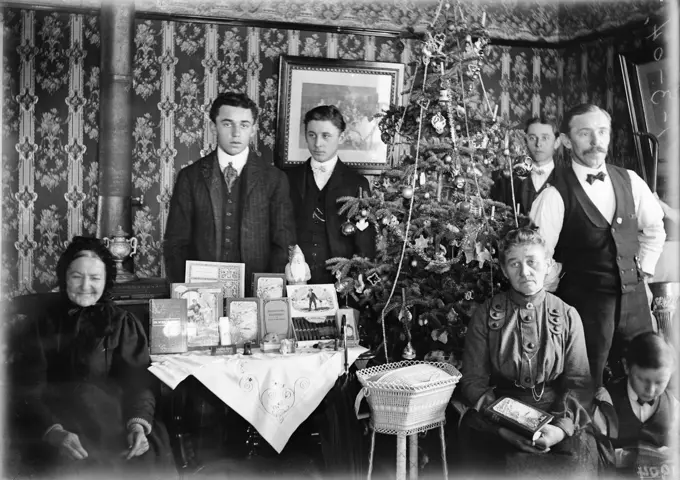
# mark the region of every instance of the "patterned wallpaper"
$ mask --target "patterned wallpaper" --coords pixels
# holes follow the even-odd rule
[[[97,16],[35,10],[5,9],[2,20],[5,50],[3,56],[2,230],[2,284],[4,296],[27,291],[44,291],[55,286],[55,264],[67,241],[75,234],[94,234],[96,229],[99,62],[100,43]],[[258,102],[261,112],[256,149],[269,159],[275,146],[279,56],[283,54],[407,63],[417,57],[418,44],[408,40],[402,50],[396,39],[378,36],[137,19],[135,35],[134,80],[134,105],[133,196],[144,195],[144,207],[134,210],[133,230],[139,241],[135,270],[142,277],[163,276],[161,243],[175,172],[215,147],[206,114],[213,97],[227,88],[245,92]],[[528,115],[542,112],[559,120],[568,107],[586,99],[606,106],[614,118],[613,159],[619,164],[634,168],[634,151],[628,137],[630,125],[615,53],[640,44],[641,40],[632,38],[625,41],[609,39],[582,44],[565,50],[492,46],[482,76],[492,106],[498,102],[500,115],[513,122],[522,122]],[[470,96],[471,104],[481,104],[483,92],[477,91]]]

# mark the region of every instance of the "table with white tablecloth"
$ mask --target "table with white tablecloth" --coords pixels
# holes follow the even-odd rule
[[[292,354],[262,353],[255,349],[252,355],[212,355],[208,352],[192,352],[180,354],[152,355],[152,364],[148,370],[174,390],[187,376],[193,376],[210,390],[219,399],[249,422],[274,449],[280,453],[293,433],[308,416],[316,409],[344,371],[344,351],[304,349]],[[348,352],[348,362],[351,366],[360,355],[368,349],[362,347],[349,347]]]

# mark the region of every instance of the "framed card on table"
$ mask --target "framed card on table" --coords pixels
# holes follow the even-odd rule
[[[185,282],[192,283],[219,282],[222,286],[223,298],[241,298],[245,296],[245,263],[213,262],[188,260],[186,261]]]
[[[211,283],[171,283],[171,297],[185,300],[187,304],[187,345],[188,349],[219,346],[219,319],[222,315],[223,311],[222,285],[216,282]]]
[[[252,294],[258,298],[265,299],[279,299],[285,297],[286,293],[286,281],[285,274],[269,273],[253,273]]]
[[[246,298],[228,298],[226,301],[226,310],[225,315],[227,319],[228,328],[222,328],[220,331],[220,338],[222,346],[229,346],[234,345],[241,348],[247,341],[256,345],[260,343],[261,307],[261,300],[254,297]],[[223,319],[223,326],[225,322]]]

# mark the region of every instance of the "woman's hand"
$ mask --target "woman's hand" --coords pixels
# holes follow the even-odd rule
[[[144,429],[141,424],[135,423],[130,425],[129,432],[127,437],[129,448],[126,455],[126,461],[136,456],[141,456],[149,450],[149,444],[145,434]]]
[[[542,435],[535,442],[535,446],[548,450],[554,445],[562,441],[566,435],[564,431],[560,428],[551,424],[547,424],[540,430]]]
[[[46,435],[45,439],[49,444],[58,449],[61,455],[73,460],[82,460],[88,457],[88,453],[82,446],[77,434],[67,431],[60,427],[58,428],[54,428]]]
[[[498,432],[501,437],[516,448],[527,453],[532,453],[536,454],[545,453],[550,449],[540,449],[533,446],[531,441],[523,436],[512,431],[504,427],[499,427]]]

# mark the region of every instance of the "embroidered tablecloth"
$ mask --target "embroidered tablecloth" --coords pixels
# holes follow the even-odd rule
[[[236,355],[213,356],[196,352],[172,355],[152,355],[152,364],[148,369],[173,390],[186,378],[192,374],[221,400],[248,421],[275,450],[280,453],[295,430],[316,408],[334,385],[338,377],[344,373],[344,355],[342,351],[299,351],[295,354],[261,353],[255,350],[252,356]],[[347,352],[350,366],[367,349],[363,347],[350,347]]]

